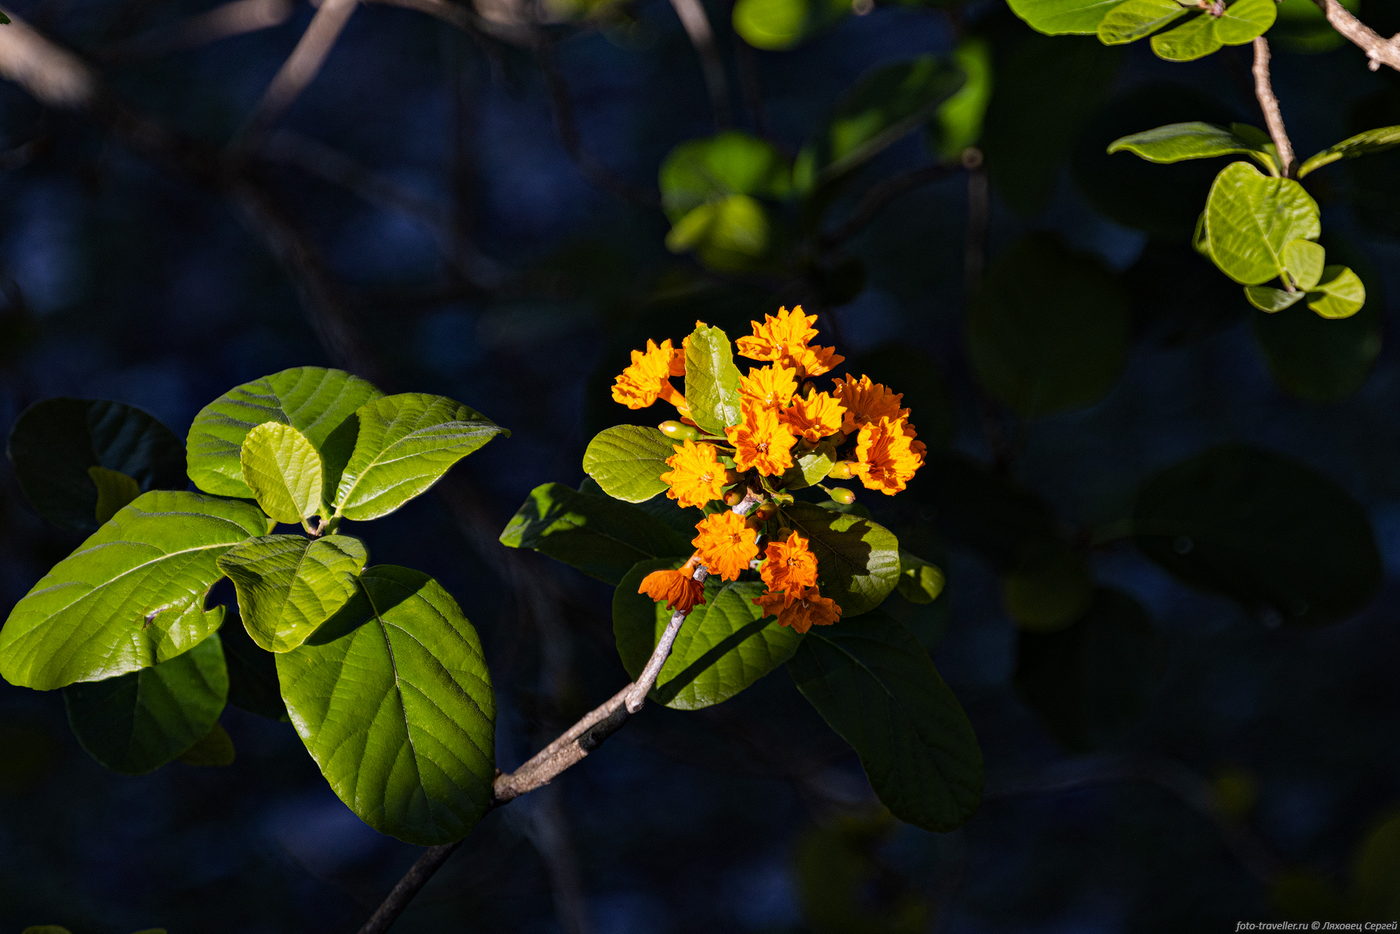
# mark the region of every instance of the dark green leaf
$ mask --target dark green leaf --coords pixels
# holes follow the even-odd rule
[[[510,547],[533,549],[561,561],[610,584],[615,584],[639,561],[688,555],[692,550],[689,539],[666,523],[636,507],[606,497],[581,493],[561,484],[546,484],[534,489],[501,535],[501,542]]]
[[[141,491],[137,481],[126,474],[98,466],[88,467],[88,474],[97,490],[97,501],[95,509],[95,517],[98,523],[105,523],[123,507],[138,497]]]
[[[659,476],[669,471],[666,459],[673,455],[676,443],[657,429],[639,426],[623,425],[606,429],[595,436],[586,448],[583,460],[584,471],[610,496],[631,503],[641,503],[667,489],[667,484]]]
[[[491,804],[494,773],[494,704],[489,674],[476,633],[453,599],[430,577],[406,568],[376,565],[359,577],[367,618],[346,635],[320,646],[306,645],[277,657],[279,678],[291,721],[333,790],[359,817],[377,830],[419,845],[441,844],[461,839]]]
[[[296,535],[276,535],[251,539],[235,546],[219,558],[219,567],[233,581],[243,622],[255,644],[266,651],[282,653],[295,648],[345,605],[356,592],[355,579],[367,563],[367,554],[361,541],[348,536],[332,535],[312,540]]]
[[[739,372],[733,361],[733,350],[728,336],[719,327],[699,327],[690,335],[686,348],[685,394],[694,420],[701,429],[713,435],[723,435],[726,427],[738,424],[741,416],[740,405]]]
[[[223,617],[222,607],[206,613],[203,602],[210,587],[222,576],[216,561],[232,545],[268,531],[266,517],[251,504],[186,492],[152,491],[136,499],[50,571],[15,607],[0,633],[0,674],[13,684],[48,690],[79,681],[99,680],[154,665],[188,651],[217,629]]]
[[[807,632],[788,667],[797,686],[832,728],[856,750],[879,799],[900,819],[933,831],[950,831],[967,821],[978,806],[982,789],[982,758],[971,724],[913,633],[879,613]]]
[[[248,498],[254,495],[243,479],[241,453],[244,437],[255,427],[270,421],[289,424],[303,434],[319,452],[325,465],[325,488],[334,489],[354,442],[352,414],[363,404],[382,395],[373,385],[343,371],[312,367],[299,367],[278,372],[232,389],[200,411],[192,423],[187,442],[189,478],[202,490],[219,495]]]
[[[687,710],[701,709],[731,698],[788,659],[796,650],[802,636],[770,619],[761,619],[761,611],[752,601],[765,591],[763,583],[722,581],[711,576],[705,584],[705,603],[694,608],[683,623],[672,651],[660,673],[651,697],[669,707]],[[637,591],[643,577],[654,570],[674,568],[676,560],[641,562],[620,581],[613,599],[613,628],[619,655],[631,677],[639,676],[671,618],[671,611]]]
[[[1128,304],[1118,282],[1096,258],[1068,250],[1056,240],[1039,237],[1023,241],[994,263],[983,291],[975,302],[968,322],[969,352],[979,381],[996,397],[1022,414],[1031,417],[1082,407],[1096,402],[1112,388],[1124,365],[1128,334]]]
[[[323,482],[323,466],[320,456],[309,440],[292,426],[278,422],[268,422],[253,428],[245,437],[240,456],[244,481],[263,510],[271,517],[281,523],[297,524],[322,510]]]
[[[808,539],[810,549],[818,558],[820,593],[834,600],[842,607],[844,620],[865,613],[879,606],[898,584],[900,573],[898,542],[894,535],[877,523],[859,516],[837,513],[807,503],[796,503],[781,510],[782,523]]]
[[[154,770],[180,756],[210,731],[226,703],[228,680],[220,639],[215,634],[184,653],[154,666],[96,682],[70,685],[64,692],[70,725],[83,748],[99,762],[120,773],[141,774]]]
[[[1273,314],[1290,307],[1305,297],[1306,293],[1298,290],[1291,292],[1268,286],[1246,286],[1244,290],[1248,301],[1255,307],[1269,314]]]
[[[1088,608],[1094,596],[1094,583],[1087,563],[1082,555],[1067,546],[1057,545],[1035,550],[1008,572],[1003,581],[1003,598],[1008,613],[1021,629],[1036,632],[1049,632],[1065,628],[1081,617]]]
[[[1361,609],[1372,598],[1381,580],[1380,557],[1364,511],[1351,496],[1323,475],[1278,454],[1239,445],[1225,445],[1174,466],[1149,479],[1140,492],[1134,515],[1135,539],[1142,552],[1189,584],[1226,594],[1254,608],[1270,607],[1290,623],[1326,623],[1346,618]]]
[[[1359,314],[1344,320],[1329,320],[1307,312],[1254,317],[1254,328],[1271,373],[1278,384],[1291,395],[1314,402],[1337,402],[1359,389],[1369,375],[1382,349],[1381,313],[1373,303]],[[1295,299],[1302,299],[1303,293],[1281,293]]]
[[[475,411],[446,397],[415,393],[406,393],[378,398],[364,404],[354,413],[359,425],[354,448],[340,478],[335,497],[336,512],[351,520],[369,520],[391,513],[438,481],[454,464],[506,430]]]
[[[220,723],[215,722],[209,732],[179,756],[179,761],[187,765],[198,767],[226,767],[236,762],[236,751],[231,737]]]
[[[48,520],[71,529],[90,532],[102,523],[97,518],[99,490],[89,469],[95,467],[131,476],[141,489],[178,488],[185,486],[183,445],[171,431],[143,410],[113,402],[55,397],[35,404],[20,414],[10,434],[8,452],[23,493],[36,510]]]

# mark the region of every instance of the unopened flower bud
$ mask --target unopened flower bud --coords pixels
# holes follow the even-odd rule
[[[767,501],[758,506],[752,514],[753,518],[757,519],[761,522],[766,521],[774,516],[777,511],[777,506],[773,501]]]
[[[843,460],[835,463],[827,475],[832,479],[837,480],[849,480],[856,476],[857,461]]]
[[[856,496],[853,490],[842,487],[837,487],[829,490],[830,498],[837,503],[844,505],[850,505],[855,502]]]
[[[669,420],[659,424],[658,429],[668,437],[676,441],[695,440],[699,438],[699,432],[697,428],[684,424],[679,421]]]
[[[725,505],[732,507],[737,505],[744,499],[744,494],[737,490],[732,490],[725,494],[724,499]]]

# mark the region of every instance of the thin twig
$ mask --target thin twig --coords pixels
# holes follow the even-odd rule
[[[728,87],[724,65],[715,42],[714,33],[700,0],[669,0],[699,57],[716,124],[721,130],[731,124]]]
[[[295,47],[269,84],[257,108],[250,118],[243,134],[244,140],[255,140],[282,115],[316,77],[358,3],[358,0],[323,0]]]
[[[294,9],[293,0],[231,0],[201,14],[195,15],[170,26],[161,27],[130,40],[114,44],[103,50],[100,57],[105,63],[128,61],[210,44],[229,38],[281,25],[290,17]]]
[[[637,713],[644,704],[647,696],[654,686],[662,668],[669,657],[675,641],[689,611],[676,610],[673,614],[646,666],[624,698],[625,704],[629,713]],[[693,573],[693,579],[703,584],[708,576],[708,571],[703,567],[697,567]]]
[[[1382,64],[1400,72],[1400,34],[1387,40],[1364,24],[1336,0],[1313,0],[1336,31],[1366,53],[1370,70],[1377,71]]]
[[[1296,161],[1293,148],[1287,133],[1278,99],[1273,91],[1270,70],[1271,54],[1269,44],[1262,35],[1253,40],[1254,61],[1252,70],[1255,94],[1266,121],[1266,125],[1278,153],[1281,171],[1284,177],[1291,178],[1295,175]]]
[[[823,247],[832,248],[849,240],[871,223],[885,207],[897,198],[910,191],[946,177],[956,170],[954,166],[940,163],[926,166],[887,179],[871,187],[846,221],[837,228],[821,235],[820,242]]]
[[[460,842],[428,847],[396,884],[377,909],[359,930],[359,934],[384,934],[421,889],[462,843]]]

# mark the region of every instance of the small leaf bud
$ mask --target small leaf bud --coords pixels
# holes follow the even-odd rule
[[[695,440],[699,438],[699,429],[674,420],[669,420],[659,424],[658,428],[662,433],[676,441]]]

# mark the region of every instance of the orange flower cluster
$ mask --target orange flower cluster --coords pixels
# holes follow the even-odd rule
[[[829,389],[818,389],[812,378],[827,375],[845,359],[831,347],[816,346],[816,315],[806,315],[799,305],[752,323],[752,334],[736,339],[738,354],[759,362],[739,379],[739,419],[718,435],[702,435],[691,416],[690,403],[670,380],[685,375],[686,341],[677,349],[669,339],[631,352],[631,364],[614,380],[613,400],[636,410],[662,400],[675,406],[682,422],[662,425],[678,442],[661,476],[668,497],[684,507],[705,508],[728,494],[734,504],[743,493],[767,497],[779,493],[808,454],[826,455],[832,478],[857,479],[867,488],[889,495],[902,491],[924,462],[925,446],[919,439],[900,395],[864,376],[835,376]],[[767,590],[754,602],[781,624],[805,633],[814,625],[829,625],[840,619],[841,607],[818,591],[818,564],[805,539],[793,532],[784,540],[770,540],[760,556],[763,522],[753,523],[733,511],[708,514],[697,523],[696,552],[682,569],[648,574],[639,591],[681,613],[703,602],[703,586],[692,578],[697,564],[725,580],[734,580],[756,564]],[[850,490],[836,490],[841,502],[850,502]]]

